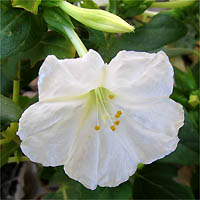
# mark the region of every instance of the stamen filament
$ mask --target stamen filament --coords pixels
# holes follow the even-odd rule
[[[97,90],[98,97],[99,97],[102,104],[104,110],[106,114],[109,118],[111,122],[113,122],[112,118],[110,114],[106,108],[105,101],[103,95],[101,93],[101,88],[97,88],[96,90]]]
[[[96,103],[97,109],[97,125],[95,126],[95,130],[100,130],[99,116],[99,102],[98,97],[96,91],[95,92]]]
[[[120,123],[119,119],[122,114],[122,111],[120,110],[115,111],[115,115],[114,113],[111,113],[112,109],[110,111],[110,107],[112,104],[109,99],[115,98],[113,97],[115,96],[111,94],[109,90],[108,92],[105,88],[101,87],[97,87],[99,88],[94,89],[94,97],[96,104],[96,108],[97,112],[96,121],[97,121],[95,125],[94,124],[94,129],[97,131],[101,129],[100,123],[104,125],[106,129],[107,125],[108,125],[112,131],[115,131],[117,127]],[[106,121],[110,121],[110,123],[108,122]],[[115,110],[114,108],[113,110]]]

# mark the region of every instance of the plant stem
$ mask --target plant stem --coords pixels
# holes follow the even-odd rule
[[[179,8],[189,6],[193,4],[196,0],[175,0],[177,1],[165,2],[153,2],[151,6],[149,7],[154,8]]]
[[[19,138],[16,134],[16,133],[18,129],[18,123],[16,122],[14,122],[10,124],[10,128],[9,126],[6,131],[2,132],[2,135],[6,138],[4,139],[11,140],[12,140],[18,144],[19,144],[21,143]]]
[[[12,163],[20,161],[21,162],[25,162],[30,161],[29,158],[25,157],[27,156],[23,156],[18,158],[14,157],[9,157],[8,162],[8,163]]]
[[[10,142],[10,139],[8,138],[4,138],[6,139],[0,139],[0,145],[5,144]]]
[[[16,80],[13,81],[13,101],[17,104],[19,104],[19,100],[20,84],[20,67],[21,63],[22,62],[18,61],[17,71],[17,75]],[[18,129],[18,123],[16,122],[12,122],[14,123],[11,123],[9,128],[5,131],[7,132],[6,137],[7,140],[13,140],[18,144],[20,144],[20,141],[17,135],[16,134],[16,133]]]
[[[63,198],[64,200],[68,200],[66,191],[66,187],[62,187]]]
[[[70,27],[64,26],[65,31],[70,40],[74,46],[79,56],[81,57],[83,56],[88,52],[85,46],[77,34],[72,27]]]
[[[19,98],[20,84],[20,66],[21,62],[19,60],[17,68],[17,79],[13,81],[13,101],[18,104],[19,102]]]

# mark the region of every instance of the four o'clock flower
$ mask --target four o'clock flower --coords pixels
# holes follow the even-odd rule
[[[99,6],[104,6],[108,4],[109,4],[109,0],[92,0]]]
[[[92,49],[81,58],[59,60],[54,56],[48,56],[40,69],[38,86],[39,88],[39,102],[29,107],[23,114],[20,120],[18,134],[22,140],[21,149],[32,161],[40,163],[46,166],[53,166],[64,165],[64,169],[67,175],[74,179],[80,181],[86,188],[95,189],[97,185],[111,187],[116,186],[125,181],[135,172],[139,163],[149,164],[158,159],[162,158],[175,150],[179,140],[177,135],[179,129],[183,124],[184,117],[182,106],[169,98],[173,88],[173,69],[167,57],[164,52],[154,53],[149,53],[129,51],[121,51],[117,55],[109,64],[105,64],[100,55]]]

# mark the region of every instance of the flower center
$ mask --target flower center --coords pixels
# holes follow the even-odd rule
[[[106,89],[102,87],[99,87],[94,90],[93,90],[95,98],[95,102],[97,110],[96,123],[95,127],[93,128],[97,131],[101,130],[101,126],[104,125],[105,127],[109,125],[111,130],[114,131],[116,130],[116,125],[117,127],[120,123],[119,117],[120,118],[122,114],[122,112],[123,111],[119,110],[113,115],[111,112],[110,107],[112,104],[112,99],[113,101],[115,97],[116,96]]]

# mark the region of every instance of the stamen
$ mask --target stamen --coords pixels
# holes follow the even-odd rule
[[[120,116],[121,115],[117,113],[116,115],[115,113],[115,118],[119,118]]]
[[[116,129],[114,125],[111,125],[110,127],[112,131],[115,131]]]
[[[100,126],[98,125],[97,125],[93,128],[97,131],[100,130]]]
[[[120,123],[120,121],[118,120],[114,122],[115,125],[119,125]]]
[[[114,97],[114,95],[109,95],[109,98],[112,100]]]
[[[102,129],[102,123],[103,125],[103,129],[107,127],[107,125],[111,127],[109,128],[113,131],[115,131],[117,127],[120,123],[120,120],[117,119],[122,115],[122,111],[120,110],[116,110],[114,117],[113,114],[115,113],[111,113],[110,107],[110,103],[112,106],[112,102],[109,101],[110,98],[112,100],[116,96],[102,87],[99,87],[94,90],[96,105],[97,112],[96,117],[96,123],[94,124],[94,128],[97,132],[98,131],[101,129]],[[106,122],[109,121],[111,122]]]
[[[121,115],[122,113],[122,111],[120,110],[116,112],[118,113],[116,114]]]

